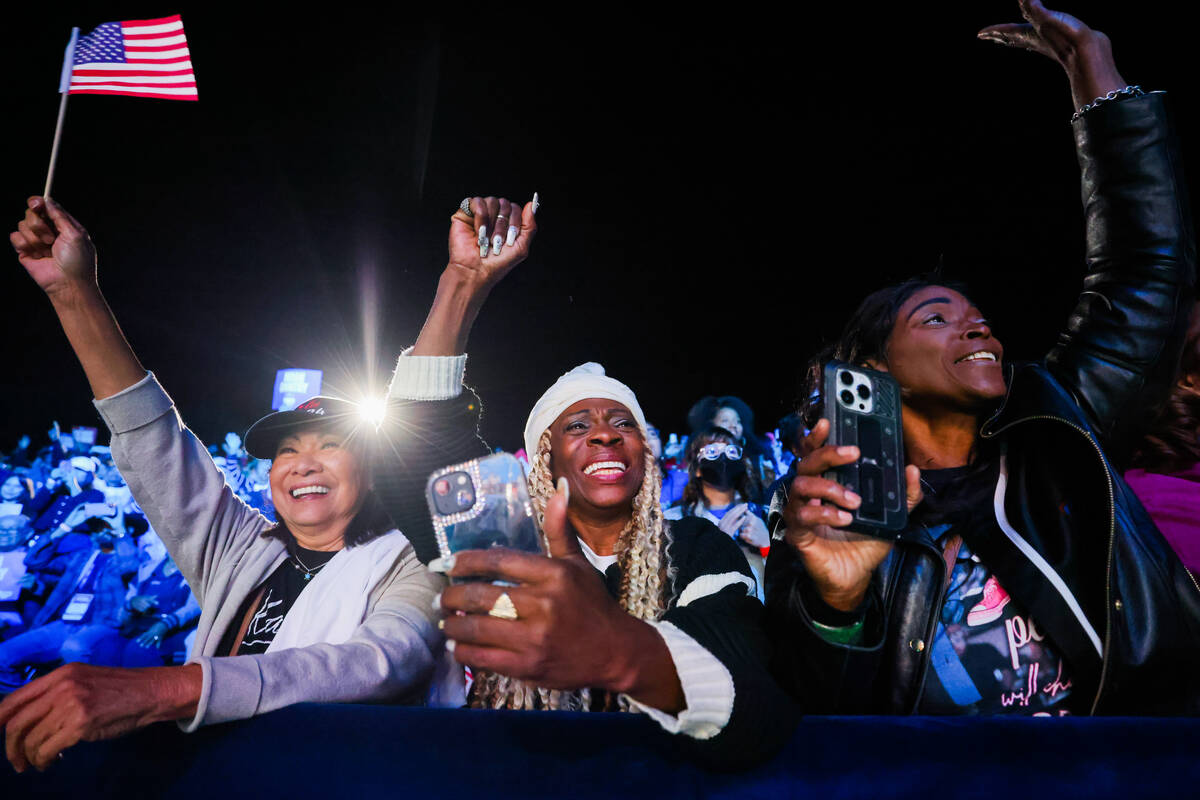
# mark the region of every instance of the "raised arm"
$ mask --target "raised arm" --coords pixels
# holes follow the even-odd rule
[[[98,286],[96,251],[85,229],[51,198],[29,197],[25,215],[10,238],[21,264],[50,300],[66,335],[86,375],[96,399],[107,398],[140,381],[147,373],[126,340]]]
[[[1113,59],[1110,38],[1103,33],[1092,29],[1071,15],[1046,9],[1039,0],[1019,0],[1019,7],[1026,22],[994,25],[982,29],[977,35],[980,39],[1039,53],[1059,63],[1069,78],[1075,108],[1079,109],[1098,98],[1126,87],[1126,83],[1117,70]]]
[[[508,272],[527,257],[537,229],[535,216],[538,202],[536,198],[525,205],[494,197],[473,197],[463,202],[471,211],[461,208],[452,215],[448,242],[449,260],[439,280],[438,289],[423,328],[410,356],[456,356],[464,353],[469,332],[479,311],[491,290]]]
[[[1076,116],[1072,121],[1082,176],[1081,190],[1086,222],[1086,276],[1082,293],[1056,346],[1047,354],[1047,365],[1072,393],[1105,440],[1111,455],[1119,461],[1164,400],[1173,381],[1192,299],[1195,276],[1195,247],[1180,161],[1161,93],[1135,97],[1114,65],[1109,38],[1066,14],[1048,11],[1036,0],[1021,3],[1028,24],[995,26],[982,30],[979,37],[1040,52],[1061,64],[1069,77],[1077,110],[1106,96],[1113,97]]]
[[[113,454],[137,498],[203,605],[210,565],[220,560],[229,549],[243,546],[269,523],[234,495],[201,442],[182,424],[169,397],[149,376],[122,333],[98,285],[96,251],[84,227],[52,199],[31,197],[24,217],[10,237],[21,264],[48,297],[91,386],[99,412],[112,433]],[[208,536],[216,527],[231,533],[218,538]]]
[[[535,218],[536,199],[522,206],[504,199],[474,197],[465,202],[471,214],[461,209],[452,216],[449,238],[449,260],[440,277],[435,297],[415,347],[400,356],[389,392],[390,399],[374,473],[375,490],[397,526],[413,544],[419,559],[426,564],[438,554],[424,496],[425,481],[434,469],[486,454],[488,449],[477,433],[481,404],[476,394],[462,385],[466,343],[471,326],[492,288],[514,267],[526,258],[537,229]]]

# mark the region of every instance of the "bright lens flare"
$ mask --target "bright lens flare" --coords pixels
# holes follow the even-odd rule
[[[365,398],[358,403],[359,412],[364,420],[377,428],[382,423],[386,415],[387,403],[384,397],[376,398]]]

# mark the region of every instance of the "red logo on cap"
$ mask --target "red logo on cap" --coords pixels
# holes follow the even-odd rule
[[[319,410],[321,407],[321,401],[317,398],[313,398],[296,407],[296,410],[305,411],[310,411]]]

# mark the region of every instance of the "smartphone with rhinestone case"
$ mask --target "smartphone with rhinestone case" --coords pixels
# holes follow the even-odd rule
[[[824,365],[824,415],[832,424],[826,444],[835,446],[854,445],[860,448],[859,461],[827,471],[824,476],[859,494],[862,499],[861,507],[851,512],[854,518],[847,529],[881,538],[897,539],[907,523],[906,489],[899,385],[889,374],[837,361]]]
[[[440,469],[433,473],[427,482],[427,497],[440,556],[444,558],[463,550],[502,547],[534,553],[544,553],[543,538],[535,522],[524,472],[519,461],[509,453],[498,453]]]

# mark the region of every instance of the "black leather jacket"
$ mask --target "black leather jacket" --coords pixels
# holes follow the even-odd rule
[[[1008,393],[999,411],[982,425],[981,434],[1003,453],[996,516],[1005,535],[970,544],[1014,598],[1025,606],[1070,665],[1082,714],[1200,714],[1200,590],[1112,464],[1126,453],[1172,383],[1195,286],[1195,249],[1179,164],[1162,93],[1097,107],[1074,124],[1087,228],[1087,276],[1082,294],[1057,344],[1042,363],[1008,366]],[[932,642],[943,600],[945,559],[927,530],[914,523],[880,569],[866,602],[861,647],[832,644],[814,630],[810,610],[824,614],[796,553],[783,541],[775,542],[766,568],[767,602],[776,676],[809,713],[913,713],[922,697]]]

